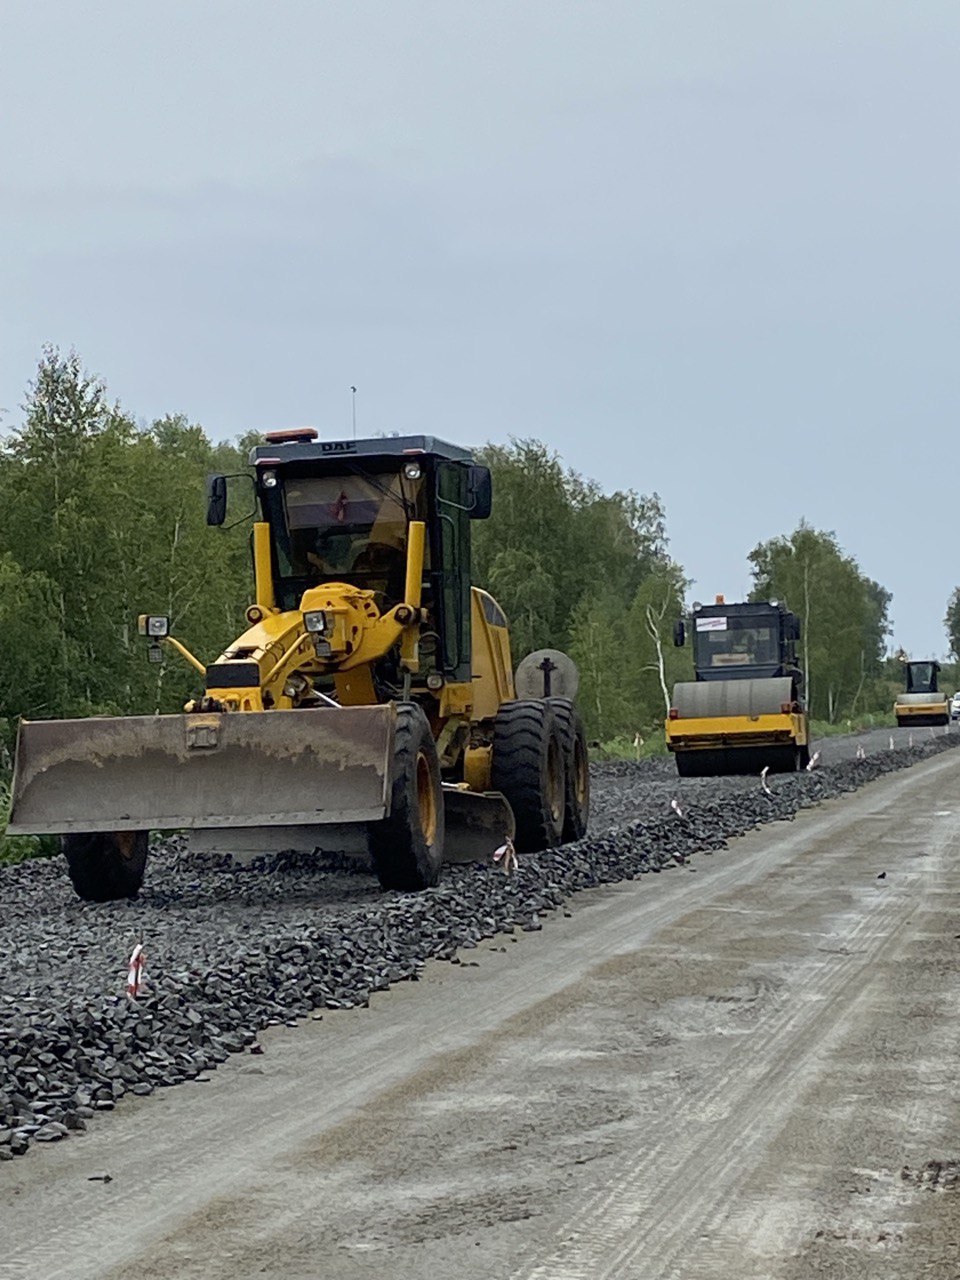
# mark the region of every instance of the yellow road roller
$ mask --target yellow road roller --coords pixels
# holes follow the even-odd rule
[[[809,762],[809,721],[803,698],[803,676],[797,664],[796,645],[800,637],[800,620],[781,604],[772,602],[726,603],[722,595],[711,605],[695,604],[688,622],[692,633],[695,680],[675,684],[665,728],[666,746],[674,755],[680,776],[707,776],[760,772],[765,766],[775,773],[804,769]],[[679,620],[674,631],[675,645],[686,644],[687,621]]]
[[[945,725],[949,723],[949,698],[938,690],[938,679],[940,664],[934,660],[905,661],[905,689],[897,698],[894,705],[894,711],[899,727]]]

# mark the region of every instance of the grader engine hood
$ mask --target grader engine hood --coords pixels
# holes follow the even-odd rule
[[[8,830],[11,835],[80,833],[115,830],[241,827],[349,823],[381,820],[388,811],[390,768],[394,744],[395,709],[390,704],[367,707],[21,722]]]

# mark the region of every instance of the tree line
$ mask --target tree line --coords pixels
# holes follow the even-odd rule
[[[807,700],[814,718],[833,723],[873,710],[889,710],[895,694],[885,660],[890,627],[889,608],[892,598],[888,591],[863,573],[854,558],[844,554],[833,532],[817,531],[802,521],[791,535],[774,538],[757,546],[748,556],[754,580],[752,599],[779,599],[795,612],[802,622],[799,656],[806,678]],[[899,676],[894,667],[894,686],[900,687]]]
[[[200,657],[214,658],[242,628],[253,583],[247,526],[212,531],[205,524],[204,478],[212,471],[243,471],[249,441],[215,442],[184,416],[173,415],[145,424],[109,397],[104,383],[86,373],[78,356],[49,348],[42,355],[18,423],[0,444],[0,710],[8,751],[17,718],[176,711],[196,690],[196,674],[177,658],[150,665],[135,629],[138,612],[169,613],[175,633]],[[546,445],[530,438],[477,451],[493,472],[494,507],[492,519],[474,525],[474,580],[497,596],[509,619],[515,659],[540,646],[566,649],[581,669],[581,705],[592,739],[653,738],[662,721],[673,681],[691,677],[690,651],[672,646],[673,622],[682,614],[689,583],[669,551],[665,510],[659,496],[626,489],[611,493],[567,467]],[[794,532],[759,545],[749,554],[756,598],[783,600],[804,621],[802,652],[814,716],[834,722],[891,705],[890,664],[885,661],[890,595],[843,552],[834,535],[802,524]]]

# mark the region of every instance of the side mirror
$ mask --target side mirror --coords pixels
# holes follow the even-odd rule
[[[794,617],[793,633],[792,638],[796,641],[800,641],[801,637],[801,623],[799,617]]]
[[[470,500],[469,507],[470,519],[487,519],[491,515],[492,507],[492,478],[489,468],[478,464],[472,464],[469,469],[468,483]]]
[[[222,526],[225,520],[227,509],[227,486],[226,477],[221,474],[215,474],[208,477],[207,486],[207,504],[206,523],[210,526]]]
[[[681,619],[674,624],[673,635],[673,639],[675,647],[683,647],[685,644],[685,622]]]

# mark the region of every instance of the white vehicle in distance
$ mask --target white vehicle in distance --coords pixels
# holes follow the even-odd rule
[[[960,692],[956,692],[952,697],[950,705],[950,717],[951,721],[960,719]]]

